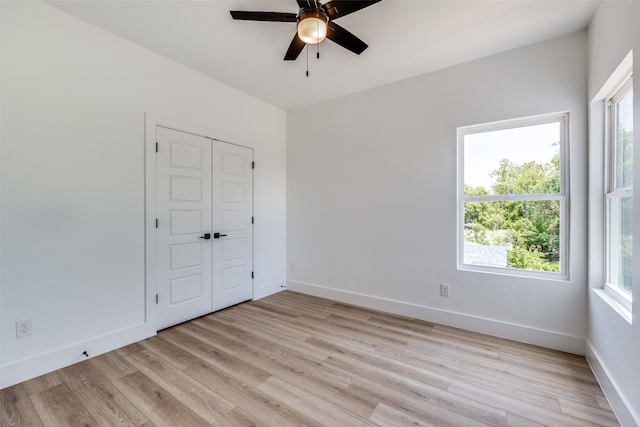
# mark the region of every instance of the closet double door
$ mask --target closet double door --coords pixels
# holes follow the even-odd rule
[[[156,224],[157,288],[157,329],[162,329],[253,298],[253,224],[253,188],[252,149],[197,135],[157,126],[156,130],[157,216]]]

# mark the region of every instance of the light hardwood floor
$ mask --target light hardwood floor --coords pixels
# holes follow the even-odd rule
[[[413,425],[454,426],[618,426],[603,394],[583,357],[361,308],[287,291],[257,301],[243,304],[158,332],[157,336],[0,391],[0,421],[2,426],[201,426],[269,425],[274,426],[398,426]]]

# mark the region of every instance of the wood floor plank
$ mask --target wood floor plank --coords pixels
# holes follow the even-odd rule
[[[319,423],[325,425],[359,425],[363,426],[374,425],[365,419],[354,414],[344,408],[319,397],[306,389],[285,381],[277,377],[273,376],[268,379],[259,386],[260,390],[279,400],[287,402],[297,408],[301,408],[303,412]]]
[[[303,340],[311,336],[314,333],[297,324],[297,321],[291,321],[289,317],[275,316],[269,316],[269,313],[264,310],[256,310],[252,306],[240,311],[225,311],[221,313],[219,317],[223,319],[227,319],[232,322],[245,324],[247,322],[251,322],[258,325],[264,327],[277,333],[282,328],[284,333],[295,339]],[[240,318],[241,322],[237,322]]]
[[[48,389],[59,385],[63,383],[62,379],[60,377],[58,372],[55,371],[38,377],[30,381],[26,382],[22,384],[27,395],[31,396],[39,393]]]
[[[371,421],[381,426],[414,427],[412,426],[421,427],[440,427],[440,423],[427,422],[426,420],[421,420],[400,410],[391,407],[383,403],[379,403],[370,418]]]
[[[121,392],[116,389],[110,381],[109,375],[112,370],[100,370],[101,364],[94,365],[90,359],[57,371],[64,381],[74,393],[77,398],[88,410],[96,421],[101,425],[126,426],[139,426],[149,421]]]
[[[234,346],[236,346],[240,343],[251,343],[255,345],[257,340],[268,343],[270,350],[279,350],[288,352],[293,349],[297,352],[303,353],[306,357],[320,361],[330,354],[318,350],[318,348],[308,344],[304,341],[308,336],[302,339],[291,338],[286,332],[287,328],[269,329],[263,326],[264,322],[254,323],[246,318],[244,322],[230,322],[221,321],[220,317],[211,315],[197,319],[194,323],[203,326],[211,331],[223,334],[231,339]],[[280,345],[276,348],[272,348],[274,342]],[[259,330],[259,336],[254,332]]]
[[[100,355],[85,361],[101,372],[104,376],[113,381],[129,374],[135,372],[135,368],[115,351]]]
[[[596,422],[597,424],[605,426],[613,426],[617,425],[617,420],[613,414],[609,411],[578,403],[564,398],[560,398],[560,403],[562,412],[575,418],[582,419],[586,421]]]
[[[500,393],[472,384],[466,383],[453,379],[450,385],[448,391],[473,400],[480,401],[499,409],[520,415],[530,420],[545,424],[569,427],[591,427],[601,425],[595,422],[583,420],[565,414],[560,411],[528,402],[525,396],[514,397],[509,395]]]
[[[246,362],[242,359],[234,356],[222,350],[218,347],[207,343],[189,333],[183,328],[181,329],[173,328],[170,330],[163,331],[163,338],[181,347],[209,363],[231,373],[242,381],[257,386],[271,375],[270,373]],[[195,327],[195,325],[188,325],[189,329]]]
[[[541,347],[509,340],[503,340],[501,344],[501,355],[510,355],[515,358],[525,359],[529,361],[535,361],[535,363],[545,362],[575,365],[581,367],[588,366],[586,359],[582,356]]]
[[[205,421],[214,424],[221,418],[220,416],[228,413],[234,409],[235,405],[225,399],[217,393],[154,354],[144,349],[130,355],[131,362],[140,372],[171,393],[174,397],[192,410]]]
[[[202,363],[202,359],[182,348],[164,339],[162,335],[158,335],[140,342],[142,348],[148,350],[172,365],[178,369],[183,370],[198,363]]]
[[[219,420],[212,425],[220,427],[245,427],[249,426],[254,427],[267,427],[268,425],[266,422],[249,414],[239,407],[236,407],[228,413],[219,415]]]
[[[29,396],[44,425],[48,427],[89,426],[95,426],[99,425],[96,419],[92,416],[87,408],[80,402],[75,394],[66,383],[62,383],[56,386],[51,387],[39,393]]]
[[[408,378],[413,378],[424,383],[443,388],[447,387],[449,383],[448,377],[435,370],[428,370],[400,361],[396,358],[387,358],[379,355],[374,352],[367,351],[357,346],[353,346],[343,343],[334,343],[324,338],[311,338],[307,341],[317,345],[335,349],[335,354],[345,356],[368,366],[373,366],[402,375]],[[330,359],[334,356],[330,356]]]
[[[348,386],[352,378],[341,374],[323,364],[309,359],[305,364],[305,357],[291,349],[291,352],[274,350],[270,351],[266,350],[259,340],[255,341],[249,340],[247,344],[240,344],[245,347],[242,353],[249,362],[269,370],[275,376],[313,391],[320,398],[344,408],[361,417],[367,417],[374,408],[375,404],[349,391]],[[271,346],[277,346],[274,342]]]
[[[265,323],[264,320],[245,317],[241,323],[229,321],[216,316],[207,320],[224,324],[227,326],[224,330],[225,334],[235,330],[240,334],[259,330],[262,337],[277,342],[304,353],[310,358],[320,361],[327,357],[330,354],[304,342],[313,334],[306,333],[302,336],[294,337],[297,333],[297,328],[291,325],[270,325]],[[207,324],[206,327],[212,327]]]
[[[301,352],[302,345],[295,348],[277,338],[265,339],[263,334],[258,335],[246,330],[241,343],[236,342],[235,347],[242,348],[242,356],[244,360],[265,370],[269,370],[271,374],[275,373],[272,369],[282,368],[279,373],[293,372],[300,377],[306,377],[308,373],[313,375],[312,379],[333,386],[348,386],[350,382],[350,377],[339,374],[323,365],[320,360],[306,352]],[[222,334],[235,334],[229,327],[220,327],[216,329]],[[267,364],[264,359],[265,355],[269,357]],[[212,337],[219,336],[212,332]]]
[[[5,389],[0,392],[0,426],[13,427],[24,427],[28,426],[39,427],[44,426],[32,403],[24,389],[22,383]]]
[[[458,414],[462,416],[480,421],[486,424],[496,426],[505,424],[506,415],[504,411],[476,402],[464,399],[447,391],[448,381],[445,387],[436,387],[415,379],[382,369],[342,356],[333,356],[329,362],[349,372],[357,372],[359,377],[353,384],[359,384],[363,387],[377,385],[380,389],[384,388],[389,395],[396,396],[399,392],[403,398],[413,400],[417,404],[416,398],[421,402]],[[351,388],[356,387],[352,384]]]
[[[368,323],[382,326],[389,329],[401,331],[412,336],[424,338],[432,333],[434,326],[432,323],[420,321],[414,319],[406,318],[390,315],[384,315],[381,313],[373,313],[367,320]]]
[[[508,427],[547,427],[550,425],[536,422],[514,414],[510,413],[507,416],[507,423]]]
[[[377,343],[383,343],[387,345],[403,346],[407,345],[409,334],[395,332],[390,332],[379,326],[370,324],[365,321],[350,319],[350,317],[333,314],[325,319],[326,324],[334,325],[342,330],[346,330],[353,334],[370,340]]]
[[[268,300],[256,300],[252,306],[254,309],[259,311],[263,309],[267,311],[270,316],[276,314],[280,316],[292,319],[298,317],[299,313],[297,313],[286,306],[279,304],[273,304]]]
[[[125,425],[146,427],[159,426],[379,426],[448,426],[579,427],[619,425],[590,368],[583,357],[306,295],[286,290],[254,302],[245,303],[160,331],[159,335],[0,391],[0,426],[42,426]]]
[[[166,390],[140,372],[135,372],[115,381],[114,385],[123,393],[155,424],[159,426],[188,426],[192,427],[207,426],[210,425],[189,408],[174,397]]]
[[[571,375],[564,376],[557,373],[552,374],[542,370],[538,371],[533,363],[528,366],[512,364],[507,361],[490,357],[480,357],[461,350],[451,353],[449,349],[444,348],[434,353],[430,347],[428,352],[422,351],[414,346],[409,346],[411,350],[400,354],[394,349],[379,347],[377,351],[399,360],[431,370],[439,366],[444,369],[451,378],[466,382],[477,384],[492,390],[514,396],[524,395],[528,401],[533,401],[542,406],[559,408],[557,397],[561,396],[588,404],[595,405],[594,396],[600,393],[599,386],[593,384],[585,386],[584,381]],[[563,387],[569,383],[569,388]],[[549,395],[555,395],[552,399]]]
[[[203,363],[199,366],[188,368],[185,372],[217,391],[226,399],[242,409],[253,417],[263,420],[267,425],[280,426],[313,426],[318,424],[310,418],[288,406],[285,402],[278,401],[254,387],[219,369]]]
[[[315,317],[325,317],[334,312],[332,308],[335,303],[331,301],[326,300],[326,303],[318,303],[318,301],[312,298],[307,300],[301,299],[296,295],[289,297],[283,296],[281,292],[277,298],[270,299],[269,302],[283,306],[285,306],[290,309],[296,310],[298,316],[308,314],[310,314]]]
[[[483,422],[477,419],[470,418],[411,395],[397,391],[388,387],[378,385],[372,388],[372,382],[362,378],[357,378],[349,388],[359,393],[366,393],[376,400],[400,411],[404,414],[409,414],[414,418],[427,423],[442,426],[455,427],[463,425],[470,427],[487,427],[492,425]],[[497,423],[492,426],[499,427],[505,424],[502,423]]]
[[[114,352],[122,357],[125,357],[129,355],[137,352],[141,350],[142,348],[140,342],[136,342],[116,350]]]

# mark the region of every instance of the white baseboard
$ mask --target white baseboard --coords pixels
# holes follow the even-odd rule
[[[622,427],[640,427],[640,414],[634,414],[628,401],[618,390],[618,388],[609,373],[598,354],[588,341],[586,347],[586,358],[590,367],[602,389],[612,409],[616,415]]]
[[[585,339],[581,337],[490,319],[394,300],[305,283],[292,281],[287,281],[287,288],[291,290],[355,305],[410,317],[431,322],[495,336],[534,345],[580,355],[585,355]]]
[[[257,300],[273,294],[281,291],[286,289],[286,283],[283,281],[280,281],[254,288],[254,300]]]
[[[90,358],[147,338],[156,334],[156,329],[146,324],[140,324],[81,342],[8,364],[0,367],[0,389],[8,387],[87,359],[83,354],[85,350]]]

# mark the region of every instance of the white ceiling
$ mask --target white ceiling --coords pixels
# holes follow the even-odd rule
[[[286,62],[282,59],[295,32],[295,23],[234,21],[229,14],[229,10],[254,10],[298,13],[296,0],[243,0],[155,1],[151,0],[67,1],[52,0],[47,3],[237,89],[285,110],[298,108],[511,49],[567,34],[587,27],[599,0],[505,0],[495,1],[473,0],[467,1],[445,0],[386,0],[335,21],[369,44],[368,48],[359,57],[328,40],[319,45],[321,59],[316,59],[314,46],[309,51],[309,77],[305,76],[307,53],[305,49],[296,61]]]

